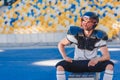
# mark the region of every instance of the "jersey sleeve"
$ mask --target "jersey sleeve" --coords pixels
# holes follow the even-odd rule
[[[107,41],[103,40],[100,40],[100,41],[96,43],[95,47],[98,47],[99,48],[107,45]]]
[[[67,38],[71,43],[77,44],[77,40],[74,35],[69,35],[68,33]]]

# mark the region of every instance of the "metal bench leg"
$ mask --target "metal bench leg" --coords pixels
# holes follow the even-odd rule
[[[99,80],[100,78],[100,72],[96,72],[96,79],[94,80]]]

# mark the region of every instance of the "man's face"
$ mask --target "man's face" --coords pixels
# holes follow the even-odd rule
[[[93,29],[93,26],[97,24],[97,21],[94,19],[89,18],[88,16],[84,16],[82,19],[81,26],[84,30],[88,30],[89,31]]]

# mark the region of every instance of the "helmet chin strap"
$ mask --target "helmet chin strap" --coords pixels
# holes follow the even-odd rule
[[[96,22],[93,26],[92,30],[93,29],[95,29],[98,23]]]
[[[95,25],[91,28],[94,29],[96,28],[96,25]]]

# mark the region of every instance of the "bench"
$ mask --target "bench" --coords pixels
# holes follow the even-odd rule
[[[72,73],[68,76],[68,80],[99,80],[100,76],[100,73],[96,72],[83,72],[79,73]]]

